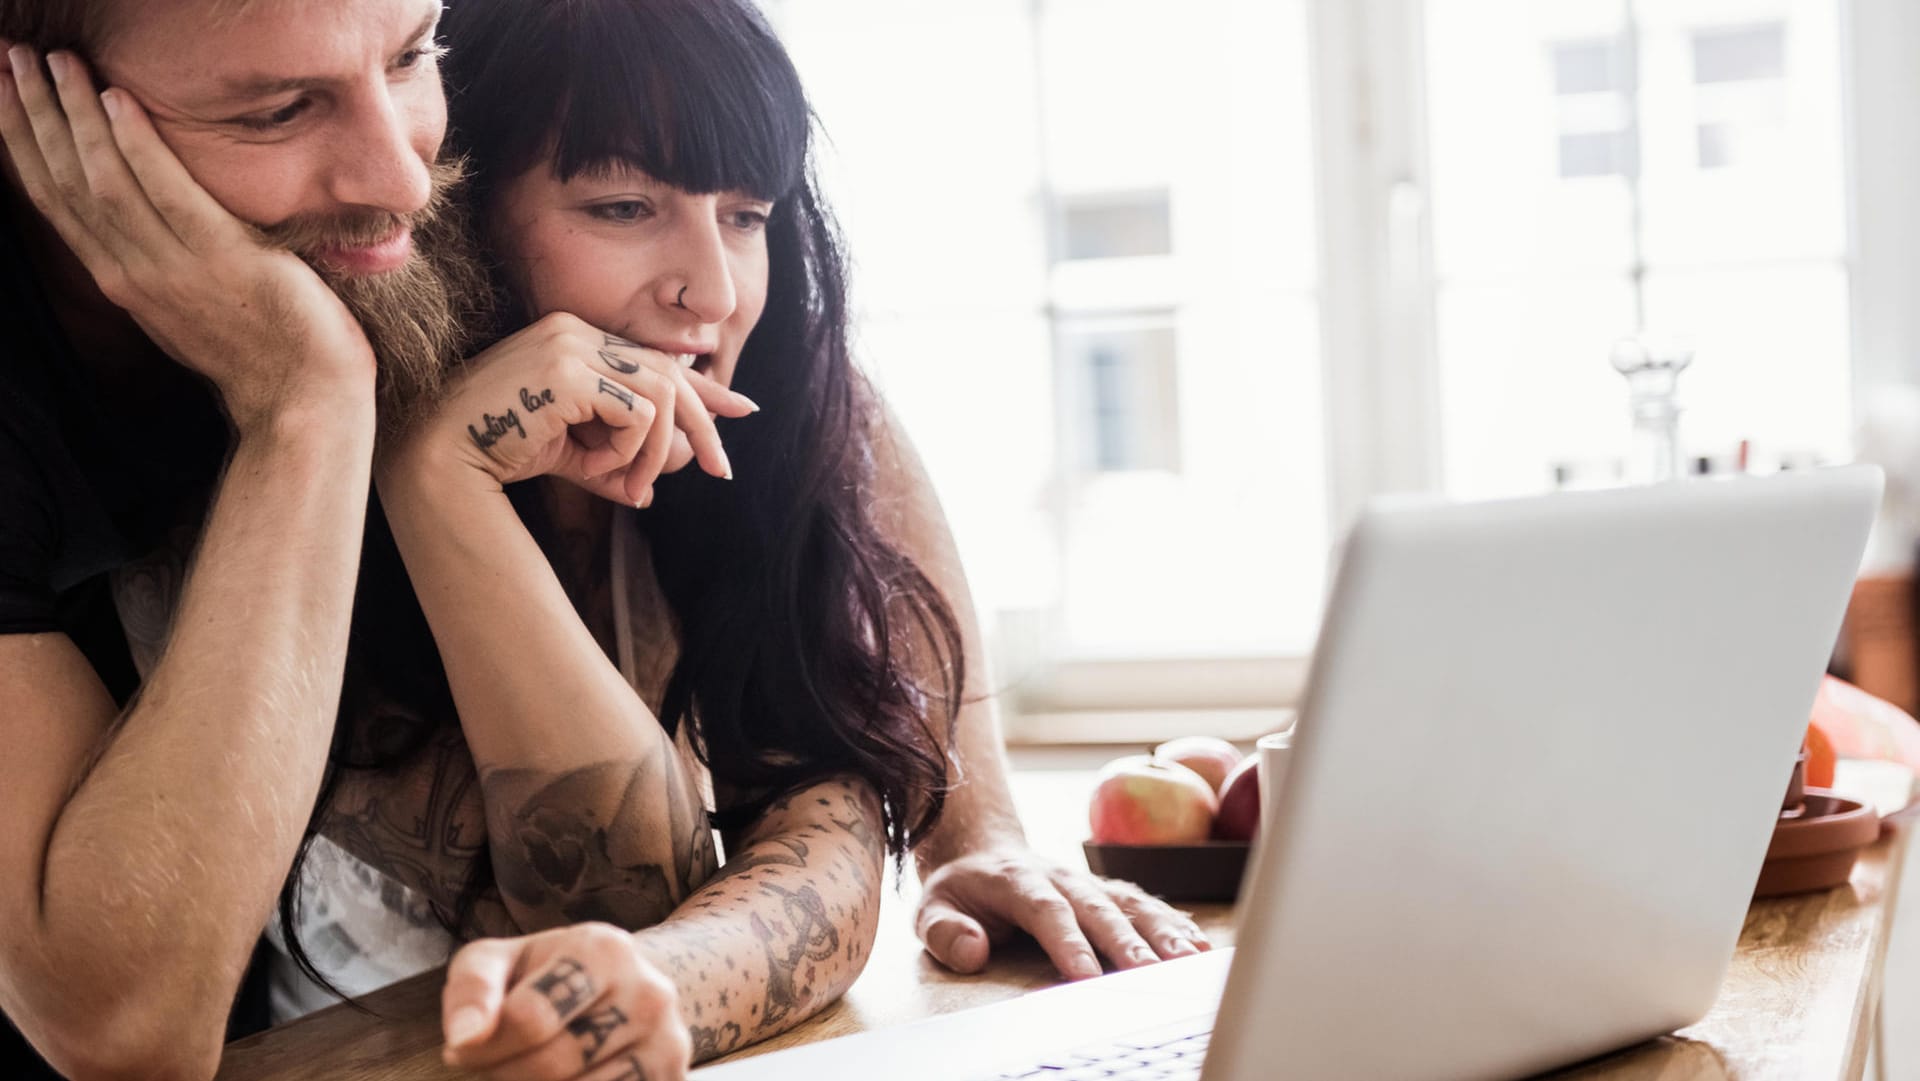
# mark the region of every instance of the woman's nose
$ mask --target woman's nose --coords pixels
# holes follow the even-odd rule
[[[701,324],[721,323],[732,315],[738,303],[730,265],[718,224],[709,217],[704,223],[689,225],[675,240],[674,270],[662,276],[657,300],[662,306],[688,312]]]

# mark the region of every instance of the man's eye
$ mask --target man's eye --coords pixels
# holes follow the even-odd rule
[[[590,214],[603,220],[618,222],[635,222],[649,215],[648,207],[643,202],[636,200],[623,200],[615,202],[591,205],[587,210]]]
[[[250,130],[257,131],[272,131],[290,125],[312,106],[311,98],[301,98],[273,112],[261,115],[237,118],[235,123]]]
[[[395,67],[404,70],[418,66],[424,61],[437,60],[445,55],[446,49],[444,45],[435,42],[422,45],[401,54],[395,61]]]

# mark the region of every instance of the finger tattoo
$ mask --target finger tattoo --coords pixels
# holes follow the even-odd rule
[[[534,989],[548,999],[559,1015],[566,1016],[593,997],[594,990],[592,980],[582,964],[570,958],[562,958],[534,983]]]
[[[640,370],[640,365],[624,358],[615,353],[602,349],[598,354],[601,360],[616,371],[625,374],[632,374]]]
[[[609,347],[642,348],[638,343],[627,339],[621,336],[606,332],[604,336],[604,344]]]
[[[645,1073],[636,1054],[629,1054],[623,1064],[624,1070],[611,1081],[645,1081]]]
[[[590,1065],[615,1030],[628,1021],[628,1017],[617,1007],[610,1006],[603,1010],[579,1016],[567,1025],[567,1031],[582,1040],[583,1064]]]
[[[599,381],[599,391],[609,394],[619,400],[631,411],[634,407],[634,397],[630,389],[602,378]]]

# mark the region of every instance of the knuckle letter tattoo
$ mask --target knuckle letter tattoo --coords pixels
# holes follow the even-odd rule
[[[613,1033],[630,1019],[618,1007],[610,1006],[605,1009],[579,1016],[567,1025],[567,1031],[582,1041],[583,1065],[590,1065]]]
[[[625,374],[633,374],[640,370],[640,364],[628,360],[608,350],[600,350],[598,354],[600,359],[615,371]]]
[[[611,395],[624,404],[628,410],[632,410],[635,404],[633,393],[625,387],[600,377],[598,391]]]
[[[582,964],[572,958],[562,958],[534,983],[534,990],[546,997],[559,1015],[566,1016],[591,999],[594,992],[592,980]]]

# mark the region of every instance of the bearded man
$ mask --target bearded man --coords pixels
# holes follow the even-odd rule
[[[276,23],[238,5],[8,0],[0,8],[12,76],[0,81],[11,161],[0,189],[0,326],[0,676],[8,750],[0,844],[0,1007],[67,1076],[210,1076],[227,1030],[228,1014],[312,810],[333,731],[378,424],[434,390],[474,315],[461,300],[485,295],[440,212],[452,170],[432,168],[444,130],[444,102],[432,51],[437,2],[305,4]],[[100,109],[134,94],[177,159],[127,157],[134,175],[74,176],[74,155],[32,153],[19,90],[31,79],[75,86],[72,58],[42,49],[80,45],[114,87]],[[288,136],[271,126],[291,87],[320,115]],[[232,291],[178,278],[185,267],[231,280]],[[74,141],[102,136],[75,108]],[[248,994],[243,1022],[263,1023],[261,1000]]]

